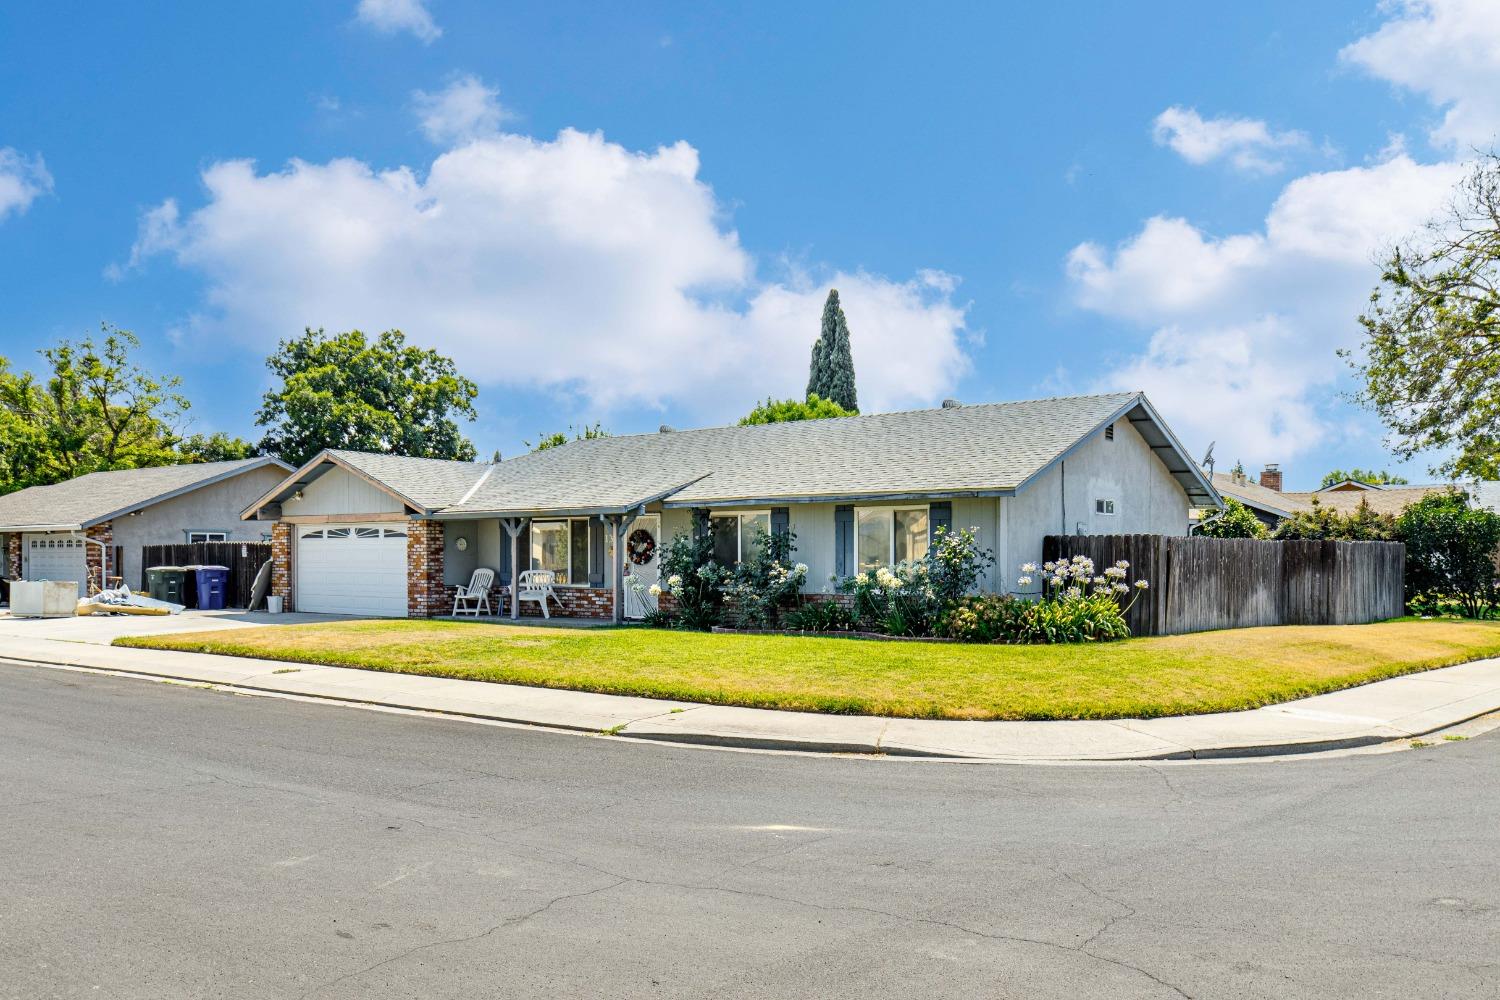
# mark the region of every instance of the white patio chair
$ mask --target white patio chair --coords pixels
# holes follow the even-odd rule
[[[474,571],[468,584],[458,586],[455,591],[454,605],[452,614],[456,617],[466,613],[478,618],[481,610],[487,615],[491,613],[488,597],[495,575],[493,570],[486,568],[479,568]]]
[[[527,570],[519,574],[517,582],[517,600],[523,602],[532,601],[539,602],[544,619],[551,619],[546,602],[549,598],[557,602],[560,609],[564,606],[554,589],[556,575],[554,571],[546,570]]]

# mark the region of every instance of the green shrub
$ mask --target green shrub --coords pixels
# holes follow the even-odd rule
[[[1390,541],[1398,539],[1399,532],[1396,520],[1392,515],[1375,513],[1363,499],[1354,511],[1346,515],[1322,504],[1314,496],[1311,511],[1299,511],[1281,522],[1272,534],[1273,539],[1282,540]]]
[[[782,623],[788,628],[809,632],[852,631],[857,623],[854,611],[841,601],[808,601],[784,613]]]
[[[1470,508],[1465,494],[1456,491],[1432,494],[1408,506],[1398,520],[1399,536],[1406,546],[1406,586],[1408,595],[1440,595],[1456,603],[1466,617],[1486,617],[1494,612],[1500,599],[1497,577],[1496,554],[1500,541],[1500,516],[1488,510]]]
[[[935,629],[937,635],[967,642],[985,643],[1017,640],[1024,631],[1024,619],[1033,602],[1005,595],[987,593],[965,596],[948,608],[939,619]]]
[[[1109,641],[1128,638],[1130,633],[1122,607],[1114,597],[1106,592],[1083,595],[1068,595],[1031,603],[1023,616],[1019,640],[1027,643],[1046,644]]]

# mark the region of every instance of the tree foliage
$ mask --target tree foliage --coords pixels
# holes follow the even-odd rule
[[[1271,537],[1279,540],[1400,541],[1396,520],[1392,515],[1376,513],[1363,499],[1353,512],[1344,514],[1329,506],[1321,504],[1315,496],[1312,501],[1312,510],[1296,512],[1278,525]]]
[[[133,333],[103,324],[100,339],[64,340],[40,351],[47,368],[44,378],[12,371],[6,359],[0,358],[0,493],[67,480],[91,472],[167,465],[178,462],[176,429],[189,403],[178,391],[179,379],[152,374],[133,360],[141,342]]]
[[[1362,358],[1345,354],[1363,384],[1356,398],[1378,415],[1390,430],[1392,447],[1404,460],[1424,451],[1450,455],[1432,471],[1446,475],[1500,478],[1500,157],[1493,153],[1482,158],[1461,185],[1446,217],[1433,221],[1421,239],[1392,250],[1366,313],[1359,318],[1365,330]]]
[[[1351,481],[1374,485],[1405,485],[1409,481],[1405,478],[1384,470],[1376,471],[1360,469],[1356,467],[1349,470],[1335,469],[1325,474],[1319,488],[1326,488],[1345,481]]]
[[[195,434],[183,439],[177,446],[180,461],[184,463],[204,463],[241,460],[255,456],[257,452],[254,445],[237,437],[221,432],[214,432],[207,435]]]
[[[585,425],[580,429],[570,425],[567,432],[560,431],[547,434],[539,435],[536,443],[524,442],[531,451],[542,451],[561,446],[569,442],[569,433],[573,434],[571,440],[590,440],[606,438],[612,435],[597,422],[592,425]]]
[[[801,402],[795,399],[781,400],[768,399],[754,408],[748,415],[738,422],[742,426],[851,416],[856,414],[831,400],[825,399],[814,393]]]
[[[858,405],[849,329],[836,289],[831,289],[826,300],[822,318],[820,335],[813,345],[807,389],[807,397],[816,396],[835,403],[850,413],[858,413]]]
[[[1456,598],[1468,617],[1479,617],[1493,612],[1500,597],[1497,580],[1496,552],[1500,545],[1500,516],[1488,510],[1470,508],[1464,493],[1454,491],[1432,494],[1408,506],[1399,519],[1399,533],[1407,548],[1407,599],[1422,594]]]
[[[1221,538],[1265,538],[1269,532],[1266,526],[1248,507],[1232,497],[1224,497],[1225,507],[1221,516],[1206,519],[1196,533],[1206,537]]]
[[[408,345],[400,330],[385,331],[372,341],[358,330],[332,335],[308,327],[302,336],[282,341],[266,363],[281,384],[264,395],[255,423],[268,429],[259,446],[263,453],[274,454],[298,466],[325,448],[339,448],[417,457],[474,460],[475,447],[460,431],[456,418],[475,419],[476,384],[457,373],[453,360],[435,351]]]

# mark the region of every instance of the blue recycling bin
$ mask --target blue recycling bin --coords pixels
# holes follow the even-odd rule
[[[197,606],[200,610],[221,610],[225,608],[226,593],[229,571],[228,567],[222,566],[195,566],[196,574]]]

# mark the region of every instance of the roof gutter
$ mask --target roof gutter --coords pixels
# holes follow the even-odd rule
[[[44,524],[0,525],[0,532],[11,533],[43,533],[66,532],[79,532],[84,529],[84,525],[76,523],[72,524]]]

